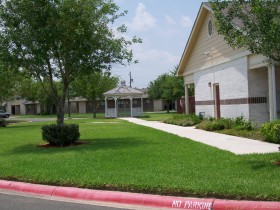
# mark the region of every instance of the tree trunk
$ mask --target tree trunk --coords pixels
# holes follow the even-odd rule
[[[70,101],[69,90],[68,91],[67,97],[68,105],[68,116],[70,119],[71,115],[71,105]]]
[[[171,112],[170,111],[169,109],[170,105],[170,101],[167,101],[167,113]]]
[[[64,123],[64,116],[65,100],[65,95],[64,93],[62,97],[59,101],[58,99],[57,108],[57,125],[63,125]]]
[[[93,112],[93,118],[96,118],[97,108],[97,103],[94,99],[92,102]]]

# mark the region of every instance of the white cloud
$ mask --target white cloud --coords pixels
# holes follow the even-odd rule
[[[128,25],[132,30],[139,31],[145,31],[150,29],[156,26],[156,24],[157,20],[149,13],[148,13],[144,4],[143,3],[139,3],[136,10],[136,14],[131,23],[128,24]]]
[[[165,17],[166,22],[171,25],[177,24],[176,23],[176,21],[171,17],[167,15]]]
[[[181,19],[181,25],[186,28],[191,28],[193,26],[193,22],[190,17],[186,16],[183,16]]]

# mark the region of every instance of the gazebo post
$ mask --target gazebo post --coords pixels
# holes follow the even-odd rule
[[[133,117],[133,97],[128,97],[130,98],[130,102],[131,112],[131,117]]]
[[[107,103],[107,97],[105,97],[105,119],[108,115],[108,111],[107,108],[108,110]]]
[[[114,97],[115,103],[115,116],[117,119],[118,114],[117,116],[117,97]]]
[[[141,95],[141,111],[142,113],[140,114],[143,114],[143,97]]]

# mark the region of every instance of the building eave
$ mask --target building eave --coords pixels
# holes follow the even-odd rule
[[[185,67],[187,63],[190,56],[192,50],[195,44],[196,38],[197,40],[197,35],[199,32],[202,26],[202,24],[204,20],[204,18],[209,11],[212,12],[212,10],[209,4],[210,3],[202,3],[197,16],[191,32],[186,45],[182,56],[180,61],[178,69],[176,73],[177,76],[183,76]]]

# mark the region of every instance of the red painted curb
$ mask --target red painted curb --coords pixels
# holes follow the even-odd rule
[[[12,183],[12,181],[10,181],[0,180],[0,189],[9,189],[9,188]]]
[[[105,202],[111,202],[125,204],[131,204],[140,206],[151,207],[165,208],[176,209],[195,209],[210,210],[208,209],[217,210],[280,210],[280,202],[245,201],[224,200],[204,199],[188,198],[167,196],[151,195],[144,194],[123,192],[105,191],[94,190],[84,189],[69,187],[59,187],[43,185],[39,185],[19,182],[14,182],[10,181],[0,180],[0,189],[10,190],[29,193],[44,195],[49,196],[54,196],[70,198],[75,199],[96,201]]]
[[[53,196],[65,197],[75,199],[87,200],[91,200],[105,202],[112,202],[126,204],[130,204],[142,206],[159,207],[163,208],[186,209],[198,209],[207,210],[211,208],[214,200],[212,199],[198,199],[190,198],[174,197],[164,196],[150,195],[134,193],[118,192],[106,191],[90,190],[86,189],[72,188],[59,187],[54,190]]]
[[[18,182],[12,182],[7,189],[6,187],[5,189],[17,191],[21,192],[25,192],[30,193],[43,195],[52,196],[52,194],[54,190],[56,187],[52,186],[42,185],[33,184]]]
[[[258,210],[280,210],[280,202],[272,202],[254,201],[243,201],[225,200],[215,200],[214,202],[213,209],[216,210]]]

